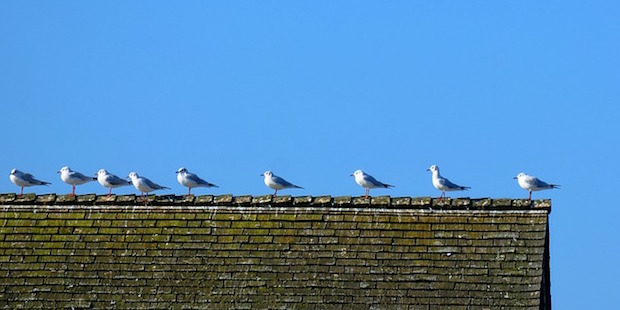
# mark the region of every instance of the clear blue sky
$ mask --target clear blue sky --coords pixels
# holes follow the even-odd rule
[[[372,190],[373,195],[412,196],[436,196],[427,167],[437,163],[447,178],[473,189],[452,196],[523,198],[528,194],[511,178],[523,171],[562,185],[562,189],[535,193],[535,198],[552,198],[551,256],[553,305],[558,309],[608,309],[616,306],[619,245],[617,196],[619,165],[620,8],[616,1],[372,1],[217,1],[97,1],[1,1],[0,6],[0,135],[2,143],[0,192],[18,192],[7,176],[14,167],[54,183],[50,186],[30,188],[28,192],[66,194],[71,186],[62,183],[56,171],[65,165],[89,175],[102,168],[123,177],[133,170],[173,189],[164,193],[184,194],[186,190],[175,180],[175,172],[181,165],[221,187],[217,190],[195,189],[194,194],[270,194],[259,175],[267,169],[306,189],[281,192],[294,195],[360,195],[364,192],[349,175],[360,167],[380,180],[397,186],[390,190]],[[78,187],[78,194],[107,192],[96,182]],[[114,191],[120,194],[137,193],[132,186]]]

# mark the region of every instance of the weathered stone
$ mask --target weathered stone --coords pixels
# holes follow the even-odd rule
[[[465,208],[470,206],[471,204],[471,200],[468,198],[454,198],[456,199],[452,199],[451,206],[457,208]]]
[[[339,197],[334,197],[333,200],[333,205],[337,207],[340,207],[350,205],[352,201],[351,196],[341,196]]]
[[[76,199],[77,196],[69,194],[65,194],[67,195],[58,195],[56,199],[56,203],[59,204],[66,204],[73,203],[77,200]]]
[[[532,202],[526,199],[513,199],[511,205],[516,208],[529,208],[532,204]]]
[[[294,197],[293,199],[293,203],[296,205],[308,205],[312,203],[313,199],[313,197],[311,196],[302,196],[298,197]]]
[[[512,201],[511,199],[503,198],[501,199],[493,199],[492,202],[492,207],[497,208],[504,208],[511,207],[512,205]]]
[[[291,196],[289,195],[285,195],[283,196],[277,196],[273,198],[273,204],[276,205],[291,205],[293,200]]]
[[[473,199],[471,200],[473,208],[474,207],[480,209],[482,209],[490,207],[492,204],[492,200],[489,198],[482,198],[480,199]]]
[[[415,198],[411,198],[411,204],[412,206],[421,207],[431,206],[431,197],[413,197]]]
[[[258,205],[269,204],[272,202],[273,198],[273,196],[271,195],[261,195],[263,196],[259,196],[253,197],[252,202],[253,205]]]
[[[213,201],[213,195],[200,195],[202,196],[197,196],[194,201],[195,205],[211,205]]]
[[[435,198],[437,199],[432,199],[432,207],[435,208],[445,208],[450,206],[451,204],[451,198]]]
[[[380,196],[376,197],[372,197],[371,202],[372,205],[375,206],[385,207],[390,205],[391,201],[391,200],[390,196]]]
[[[118,195],[116,198],[116,203],[122,205],[134,204],[136,201],[136,195],[132,194],[130,195]]]
[[[371,197],[367,197],[360,196],[362,197],[353,197],[351,205],[356,206],[369,206],[371,202]]]
[[[239,205],[250,205],[252,202],[252,197],[251,195],[247,195],[245,196],[237,196],[233,197],[233,203]]]
[[[551,200],[547,199],[541,199],[539,200],[534,200],[533,203],[533,208],[536,209],[540,209],[551,210]]]
[[[315,197],[313,203],[315,205],[331,205],[332,201],[332,200],[331,196],[317,196],[319,197]]]
[[[114,204],[116,201],[116,195],[113,194],[109,196],[105,195],[103,195],[97,196],[95,203],[98,204]]]
[[[51,204],[55,203],[56,199],[56,195],[54,194],[48,194],[46,195],[41,195],[37,196],[36,200],[34,201],[38,204]]]
[[[233,199],[233,195],[229,194],[227,195],[223,195],[215,196],[213,200],[213,203],[217,205],[226,204],[232,203]]]
[[[14,201],[17,195],[13,193],[8,193],[6,194],[0,194],[0,204],[8,204]]]
[[[81,204],[91,204],[95,202],[96,200],[96,194],[85,194],[83,195],[77,195],[76,198],[76,203]]]
[[[411,205],[411,198],[409,197],[397,197],[391,199],[391,203],[392,207],[403,207]]]

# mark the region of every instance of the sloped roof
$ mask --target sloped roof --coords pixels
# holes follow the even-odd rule
[[[550,309],[548,215],[551,209],[550,200],[492,199],[432,199],[428,197],[322,197],[220,196],[110,196],[84,195],[80,196],[26,195],[19,198],[12,193],[0,196],[0,307],[42,306],[61,307],[123,307],[308,308],[359,309],[369,308],[430,309],[451,307],[455,309],[484,308]]]

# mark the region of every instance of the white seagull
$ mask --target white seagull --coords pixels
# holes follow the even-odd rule
[[[298,186],[291,183],[287,181],[282,178],[275,175],[270,171],[266,171],[260,176],[264,176],[264,183],[269,187],[276,190],[275,191],[272,197],[276,197],[277,193],[277,191],[281,189],[292,188],[298,188],[303,189],[303,187]]]
[[[130,185],[133,183],[131,181],[121,178],[115,175],[110,173],[104,169],[100,169],[97,174],[97,179],[99,183],[104,187],[109,188],[108,197],[111,195],[111,189]]]
[[[542,181],[535,177],[524,173],[520,173],[513,179],[517,179],[518,183],[520,187],[529,191],[528,201],[532,200],[531,199],[532,191],[538,191],[542,190],[559,188],[561,185],[553,184],[549,184],[543,181]]]
[[[89,177],[81,173],[72,170],[67,166],[61,168],[58,172],[62,181],[72,186],[72,191],[71,196],[75,196],[75,189],[77,185],[81,185],[98,179],[95,177]]]
[[[470,189],[470,187],[464,186],[460,186],[451,182],[451,181],[445,178],[440,175],[439,167],[437,165],[432,165],[427,171],[432,171],[432,182],[434,187],[443,192],[439,198],[445,198],[446,191],[460,191]]]
[[[52,183],[36,179],[32,174],[22,172],[17,169],[12,169],[10,174],[10,178],[11,182],[20,187],[21,189],[19,196],[23,195],[23,188],[38,185],[47,185]]]
[[[170,189],[170,188],[160,185],[159,185],[144,177],[140,177],[137,173],[133,172],[129,173],[129,178],[131,178],[131,181],[135,188],[143,194],[147,194],[152,191],[157,190],[166,189]]]
[[[368,198],[369,194],[369,190],[372,188],[389,188],[395,186],[384,183],[377,180],[373,177],[371,175],[367,174],[361,170],[357,170],[350,176],[354,176],[356,183],[360,186],[366,188],[365,198]]]
[[[188,187],[188,197],[191,193],[191,189],[195,187],[219,187],[216,185],[208,182],[202,179],[195,174],[189,172],[186,168],[182,167],[176,171],[177,175],[177,181],[184,186]]]

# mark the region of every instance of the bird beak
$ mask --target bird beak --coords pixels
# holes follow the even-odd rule
[[[516,177],[512,178],[515,179],[519,179]]]
[[[355,176],[352,174],[350,174],[350,176]]]
[[[430,171],[430,169],[426,169],[426,171]]]
[[[57,171],[57,173],[61,173],[61,171]]]
[[[264,176],[264,174],[260,174],[260,176]]]

